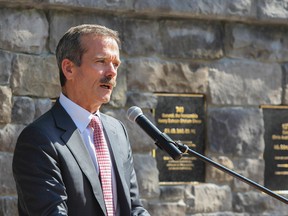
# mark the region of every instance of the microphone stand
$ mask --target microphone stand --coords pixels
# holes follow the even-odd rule
[[[174,145],[183,153],[188,153],[191,155],[193,155],[199,159],[207,163],[208,163],[217,168],[244,182],[265,193],[285,203],[286,204],[288,204],[288,199],[287,199],[284,197],[279,195],[257,183],[235,172],[234,171],[227,168],[200,154],[191,149],[186,145],[182,144],[179,140],[178,142],[173,142]]]

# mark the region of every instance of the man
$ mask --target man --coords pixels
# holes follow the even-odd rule
[[[52,109],[23,130],[17,141],[13,161],[13,172],[17,187],[19,215],[35,215],[104,216],[121,216],[135,215],[148,216],[149,214],[140,203],[137,183],[130,146],[126,129],[120,121],[99,112],[101,105],[109,101],[113,88],[116,84],[117,70],[120,64],[119,51],[119,42],[118,33],[103,26],[93,25],[81,25],[69,29],[59,42],[56,51],[57,62],[59,67],[62,92]]]

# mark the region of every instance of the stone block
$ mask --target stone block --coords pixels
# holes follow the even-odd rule
[[[286,64],[288,63],[284,64],[282,68],[283,68],[283,82],[284,86],[283,95],[283,101],[282,103],[286,105],[288,104],[288,64]]]
[[[0,171],[1,175],[0,182],[0,196],[13,195],[17,194],[16,193],[16,188],[12,173],[12,161],[13,155],[9,153],[4,152],[0,152]]]
[[[159,15],[171,16],[175,17],[180,16],[181,18],[186,17],[192,18],[196,17],[201,18],[206,18],[212,15],[214,19],[221,18],[232,19],[236,17],[243,19],[248,19],[253,17],[256,18],[256,13],[253,1],[249,0],[240,0],[236,1],[232,0],[212,0],[208,1],[198,0],[182,1],[180,5],[178,0],[151,0],[147,1],[135,0],[135,10],[140,13],[144,13],[149,14],[153,13]]]
[[[0,196],[0,215],[3,216],[18,216],[17,201],[17,197],[15,196]]]
[[[235,167],[235,171],[241,175],[260,185],[264,185],[264,174],[265,164],[263,160],[257,159],[253,159],[245,158],[245,155],[243,156],[244,158],[242,159],[235,159],[233,160]],[[253,187],[242,181],[235,178],[234,179],[233,184],[232,186],[234,191],[248,191],[252,189],[253,189]]]
[[[14,0],[13,2],[8,0],[0,0],[0,2],[6,4],[8,6],[14,5],[15,7],[15,4],[20,5],[22,3],[30,3],[39,1],[37,0]]]
[[[254,25],[236,24],[234,23],[226,25],[226,29],[225,52],[228,57],[235,58],[250,59],[254,59],[267,62],[287,62],[288,58],[288,39],[286,35],[288,31],[288,26],[280,26],[276,28],[274,25]]]
[[[1,51],[0,52],[0,85],[9,85],[11,73],[12,73],[11,66],[12,66],[12,62],[13,54],[9,52]]]
[[[137,106],[143,108],[151,109],[155,109],[157,104],[157,95],[156,97],[153,93],[147,92],[148,93],[142,92],[128,92],[127,95],[127,99],[126,106],[128,107],[133,106]]]
[[[34,119],[35,113],[35,107],[33,99],[28,97],[24,97],[14,96],[13,99],[12,118],[12,122],[18,124],[27,124],[31,123]]]
[[[122,33],[121,28],[120,20],[117,17],[108,15],[102,16],[97,13],[90,12],[84,11],[86,12],[73,12],[73,13],[65,11],[51,11],[49,14],[50,25],[49,46],[51,52],[55,54],[56,47],[60,39],[68,29],[74,26],[82,24],[96,24],[103,25],[107,27],[117,31],[118,31],[120,35]],[[91,2],[93,1],[88,1]]]
[[[123,28],[123,52],[131,56],[149,56],[161,53],[161,43],[158,42],[161,41],[159,33],[159,23],[153,20],[153,21],[146,19],[147,20],[133,19],[129,19],[124,21]]]
[[[11,84],[12,90],[14,95],[23,96],[27,95],[45,98],[45,97],[54,98],[59,96],[60,92],[60,85],[59,74],[55,58],[56,57],[52,55],[44,56],[38,56],[26,55],[18,54],[13,62],[13,73],[11,79]]]
[[[208,146],[209,151],[215,152],[222,155],[240,156],[249,158],[257,158],[262,157],[264,150],[264,128],[263,115],[260,109],[254,108],[245,108],[237,107],[227,108],[208,108],[208,115],[207,132],[209,141]]]
[[[180,59],[178,58],[190,59],[214,59],[223,57],[222,42],[222,34],[221,30],[222,28],[220,23],[216,23],[199,21],[191,21],[193,20],[186,21],[172,20],[174,21],[167,20],[160,23],[160,29],[161,41],[163,49],[163,53],[162,54],[166,57]]]
[[[34,9],[24,9],[26,10],[4,8],[0,10],[1,29],[0,34],[0,48],[5,50],[9,50],[17,52],[21,52],[39,54],[45,51],[48,35],[48,23],[44,12],[41,12]]]
[[[42,3],[48,4],[54,7],[62,8],[66,8],[69,7],[75,9],[87,10],[87,9],[91,10],[92,9],[97,10],[114,11],[118,11],[120,12],[124,10],[131,10],[133,2],[134,1],[126,0],[105,0],[101,1],[81,0],[82,1],[76,0],[68,0],[70,1],[64,0],[41,0]],[[38,0],[33,1],[38,2]]]
[[[149,59],[130,59],[126,61],[127,81],[127,89],[129,89],[129,91],[136,92],[151,92],[158,91],[157,88],[161,88],[161,87],[158,82],[159,82],[159,77],[161,77],[162,70],[164,62],[160,62],[151,58]]]
[[[134,161],[134,165],[136,173],[139,186],[139,190],[142,198],[153,198],[158,197],[160,193],[158,177],[159,171],[158,171],[155,159],[148,154],[135,154],[133,155]],[[145,164],[144,166],[142,165]]]
[[[6,86],[0,86],[0,99],[1,103],[0,110],[0,123],[7,123],[11,122],[12,104],[12,92],[10,88]]]
[[[189,214],[187,215],[191,214],[194,215],[195,213],[195,203],[196,205],[195,201],[196,199],[194,191],[194,186],[195,185],[190,184],[186,185],[184,193],[184,201],[186,205],[186,215]]]
[[[161,193],[160,194],[160,199],[166,202],[176,202],[180,200],[184,200],[185,189],[184,186],[178,185],[180,186],[161,186],[160,189]]]
[[[34,100],[35,108],[35,112],[34,119],[36,119],[49,110],[52,106],[53,105],[51,99],[47,98],[37,98],[35,99]]]
[[[229,212],[225,211],[227,212],[222,212],[206,213],[199,213],[191,215],[188,216],[251,216],[249,213],[241,213]],[[189,215],[185,215],[187,216]]]
[[[279,22],[287,23],[288,13],[288,2],[285,0],[276,1],[266,0],[259,0],[258,3],[258,5],[259,19],[267,21],[271,21],[272,20]]]
[[[206,66],[200,65],[196,63],[185,63],[160,61],[153,59],[131,59],[127,60],[127,88],[129,91],[140,92],[162,92],[185,93],[203,93],[207,92],[208,76],[208,69]]]
[[[206,166],[206,182],[210,183],[219,184],[229,184],[233,181],[233,177],[225,172],[209,164],[209,165]],[[231,170],[232,170],[234,169],[234,165],[232,160],[229,158],[225,156],[217,156],[219,157],[214,156],[210,159],[217,163]]]
[[[274,63],[266,63],[243,60],[238,60],[224,59],[209,65],[209,91],[207,99],[211,104],[222,105],[239,105],[243,106],[248,105],[253,105],[258,106],[261,104],[281,104],[282,80],[282,72],[281,65]]]
[[[166,202],[160,203],[151,202],[148,209],[150,214],[152,215],[159,216],[172,216],[170,215],[177,216],[185,216],[186,206],[184,202],[182,201],[178,201],[180,202]]]
[[[278,208],[276,204],[276,206],[270,205],[271,204],[271,200],[272,198],[267,196],[266,194],[261,193],[257,191],[248,191],[250,192],[242,193],[236,193],[234,196],[233,203],[233,207],[236,212],[248,212],[253,215],[264,215],[264,212],[272,212],[275,207]],[[282,215],[279,210],[275,215]],[[286,206],[286,210],[284,215],[287,215],[287,204]]]
[[[263,203],[265,199],[265,201],[263,209],[265,211],[265,215],[270,216],[275,216],[277,215],[282,216],[286,216],[287,214],[287,202],[285,203],[274,197],[270,196],[266,194],[261,193],[261,201],[263,198]],[[288,199],[288,195],[286,194],[282,194],[280,193],[279,195],[287,199]],[[243,199],[241,199],[241,204],[243,201]],[[249,207],[246,205],[245,205],[245,207]],[[235,195],[238,196],[239,194]],[[254,202],[257,203],[257,201]],[[244,197],[245,199],[245,194]],[[237,201],[236,199],[235,202]],[[256,205],[255,206],[256,208]],[[259,211],[259,208],[258,209]]]
[[[227,157],[223,156],[217,157],[211,157],[212,160],[217,163],[220,164],[244,177],[249,179],[257,184],[264,185],[264,161],[257,159],[246,159],[244,154],[243,158],[233,158],[231,159]],[[250,191],[253,187],[241,180],[229,174],[210,165],[206,166],[206,167],[206,182],[211,183],[222,185],[226,184],[230,186],[234,191]]]
[[[21,132],[24,128],[24,125],[12,124],[8,124],[4,125],[1,125],[0,128],[0,151],[5,152],[13,152],[16,144],[17,139]]]
[[[199,185],[194,185],[190,187],[187,187],[187,193],[190,193],[194,195],[195,201],[194,206],[187,206],[187,213],[191,214],[194,213],[207,213],[223,211],[232,211],[232,198],[231,191],[230,187],[226,186],[220,186],[212,184],[197,184]]]

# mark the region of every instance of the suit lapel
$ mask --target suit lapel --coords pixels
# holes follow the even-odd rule
[[[113,157],[112,157],[114,161],[113,165],[114,167],[115,173],[117,173],[120,179],[121,182],[122,183],[117,185],[121,185],[123,188],[124,194],[125,192],[125,199],[126,199],[131,196],[129,196],[128,191],[130,191],[127,185],[124,174],[125,173],[124,171],[123,162],[120,157],[119,154],[121,146],[121,145],[118,141],[117,128],[115,128],[115,125],[111,124],[110,124],[105,115],[101,115],[101,119],[106,137],[107,140],[110,145],[110,149],[112,150]],[[130,201],[127,200],[128,204]],[[120,196],[123,197],[124,197],[124,196]]]
[[[73,121],[68,114],[60,104],[58,100],[52,110],[55,117],[55,121],[58,127],[62,128],[65,131],[61,137],[64,142],[70,150],[82,171],[88,179],[93,189],[94,194],[101,207],[104,213],[106,212],[103,195],[101,185],[97,173],[87,149],[82,138]]]
[[[67,142],[67,146],[73,154],[81,169],[88,179],[89,180],[96,198],[98,201],[104,213],[105,212],[106,212],[105,208],[104,199],[100,182],[91,158],[87,150],[80,134],[78,130],[75,130],[72,134],[70,138]]]

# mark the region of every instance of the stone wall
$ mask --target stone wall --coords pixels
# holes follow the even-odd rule
[[[205,216],[288,215],[286,205],[252,188],[246,184],[208,165],[206,171],[206,183],[171,186],[159,186],[157,163],[150,153],[155,146],[148,136],[125,117],[127,108],[133,105],[140,106],[148,117],[153,120],[150,110],[156,107],[157,99],[152,93],[159,92],[186,93],[200,93],[206,95],[207,105],[207,132],[206,155],[214,160],[263,185],[264,179],[264,131],[263,114],[259,104],[282,105],[288,103],[288,19],[288,0],[191,0],[187,1],[173,0],[106,0],[102,1],[80,0],[0,0],[0,174],[0,215],[17,215],[17,196],[11,170],[11,162],[17,136],[25,126],[52,106],[51,99],[56,98],[60,92],[55,56],[55,47],[62,34],[71,26],[86,23],[96,23],[105,25],[119,31],[123,42],[121,56],[123,63],[119,72],[118,84],[110,104],[104,107],[103,111],[122,120],[128,128],[134,152],[135,164],[143,202],[152,215],[161,216],[171,215],[178,216],[192,215]]]

